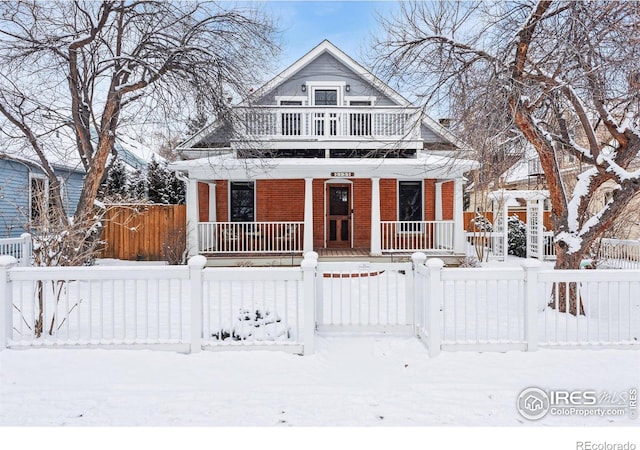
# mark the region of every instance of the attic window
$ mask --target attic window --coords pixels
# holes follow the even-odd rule
[[[314,92],[314,105],[321,106],[337,106],[337,90],[333,89],[316,89]]]

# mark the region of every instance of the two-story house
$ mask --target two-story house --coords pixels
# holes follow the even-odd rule
[[[469,149],[445,127],[427,116],[418,108],[331,43],[325,40],[238,105],[233,107],[228,117],[220,118],[180,145],[177,150],[182,158],[171,167],[187,176],[188,253],[219,257],[268,256],[269,262],[279,255],[298,255],[314,249],[322,256],[376,256],[421,251],[440,256],[465,254],[462,212],[462,181],[465,173],[479,166],[477,162],[461,158]]]

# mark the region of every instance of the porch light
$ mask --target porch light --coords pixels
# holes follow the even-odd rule
[[[346,84],[345,89],[346,92],[350,92],[350,85],[348,84]]]
[[[302,84],[301,86],[301,90],[302,92],[306,92],[307,86],[306,88],[306,84]]]

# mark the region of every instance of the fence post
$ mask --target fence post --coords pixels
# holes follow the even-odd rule
[[[428,289],[428,304],[429,312],[428,335],[428,341],[429,357],[435,357],[440,353],[441,347],[441,319],[440,310],[442,302],[442,296],[441,273],[444,263],[440,258],[427,259],[426,266],[429,274]]]
[[[527,342],[527,351],[536,351],[538,346],[537,324],[538,282],[538,277],[541,266],[541,261],[533,259],[527,259],[521,264],[525,272],[524,290],[525,292],[525,338]]]
[[[31,256],[32,258],[31,249],[31,235],[28,233],[24,233],[20,236],[22,240],[21,247],[21,259],[19,263],[20,267],[27,267],[31,266]]]
[[[316,271],[318,260],[318,254],[314,251],[305,253],[304,258],[301,264],[301,269],[303,273],[303,288],[304,310],[304,330],[303,355],[314,354],[315,323],[316,291]]]
[[[7,346],[8,341],[12,335],[13,327],[13,303],[11,282],[9,278],[9,270],[19,262],[13,257],[8,255],[4,255],[0,257],[0,351],[3,351]]]
[[[197,255],[190,258],[188,262],[190,286],[191,304],[191,328],[190,353],[196,353],[201,351],[202,343],[202,326],[203,292],[202,272],[207,260],[203,255]]]
[[[422,283],[419,283],[417,274],[420,266],[423,266],[426,260],[426,255],[421,252],[416,252],[411,255],[412,265],[412,274],[411,278],[412,288],[411,297],[407,296],[407,312],[409,309],[409,304],[411,304],[413,311],[413,333],[415,336],[418,325],[423,325],[424,316],[423,309],[423,299],[424,295]]]

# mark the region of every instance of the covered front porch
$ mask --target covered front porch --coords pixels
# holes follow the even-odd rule
[[[397,259],[419,251],[435,256],[462,256],[465,251],[465,237],[462,214],[462,169],[451,171],[451,158],[422,156],[415,159],[285,159],[269,161],[269,168],[259,167],[255,161],[241,161],[216,157],[177,163],[189,174],[187,191],[188,249],[190,255],[201,254],[214,259],[241,262],[258,258],[295,263],[307,251],[317,251],[321,257],[344,258],[361,257]]]

